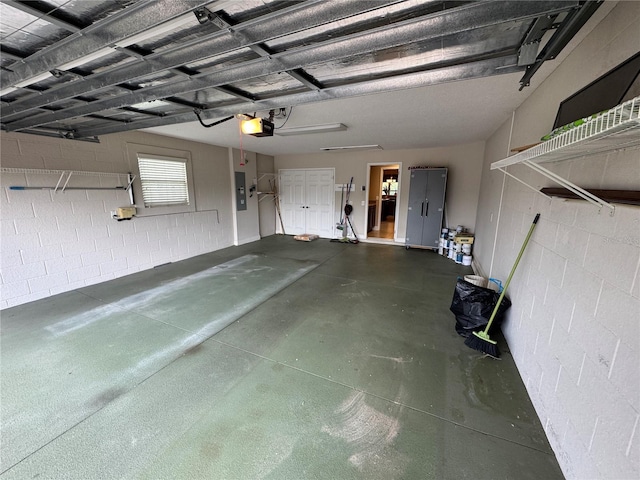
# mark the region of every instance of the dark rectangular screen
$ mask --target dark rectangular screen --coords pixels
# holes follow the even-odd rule
[[[640,88],[640,53],[638,53],[568,98],[560,104],[553,128],[558,128],[576,120],[611,108],[632,97],[629,93],[634,91],[636,96]]]

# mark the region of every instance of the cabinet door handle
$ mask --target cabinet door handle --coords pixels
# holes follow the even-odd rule
[[[429,203],[427,200],[426,203],[425,216],[428,216],[428,211]]]
[[[424,216],[424,202],[422,202],[421,207],[421,216]]]

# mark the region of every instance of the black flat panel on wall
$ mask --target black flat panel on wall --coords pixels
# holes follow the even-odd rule
[[[558,128],[576,120],[614,107],[625,101],[638,95],[640,88],[640,53],[638,53],[571,96],[560,104],[553,128]]]

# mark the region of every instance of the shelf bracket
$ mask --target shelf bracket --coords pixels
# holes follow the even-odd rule
[[[520,179],[506,170],[506,167],[499,167],[498,170],[529,188],[535,192],[549,199],[552,199],[552,197],[542,192],[537,188],[530,185],[524,181]]]
[[[547,169],[538,164],[525,159],[522,163],[542,175],[554,181],[563,187],[569,190],[590,203],[601,208],[605,206],[611,210],[610,214],[613,216],[615,209],[614,205],[589,192],[566,179]]]

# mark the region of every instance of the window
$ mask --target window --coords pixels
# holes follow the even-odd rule
[[[384,195],[391,196],[395,196],[397,195],[398,187],[398,182],[394,179],[390,179],[382,183],[382,194]]]
[[[189,205],[189,198],[187,178],[186,160],[177,158],[157,157],[139,154],[138,159],[139,171],[142,189],[142,194],[145,207],[180,205]]]

